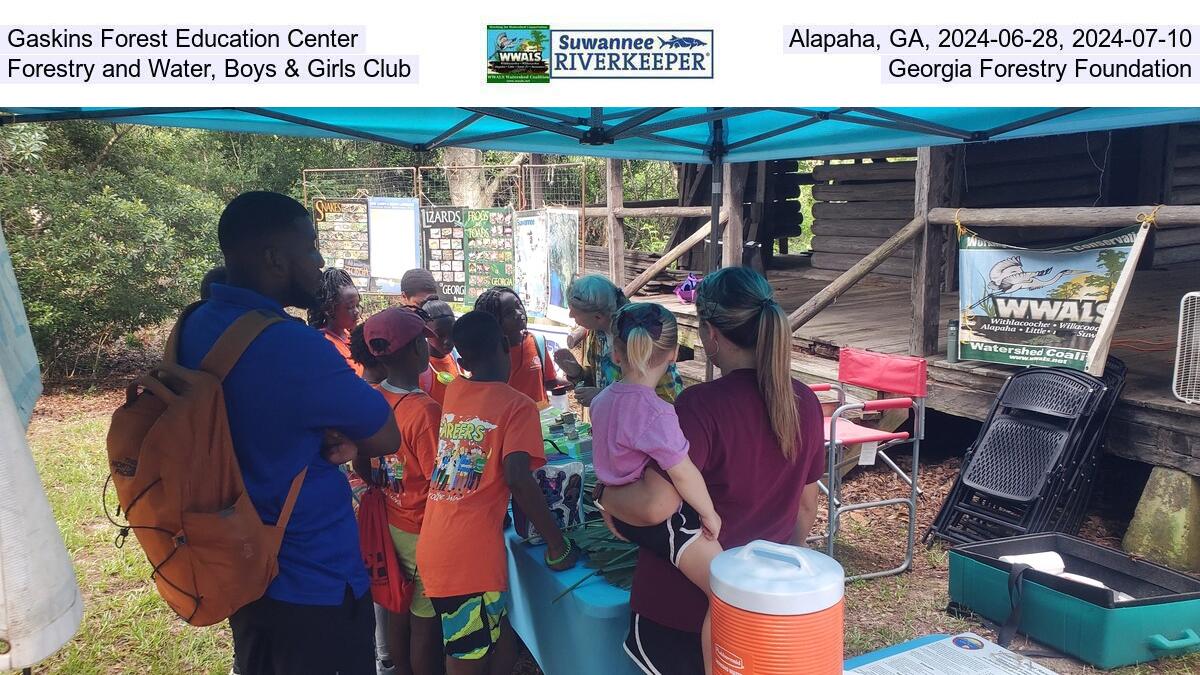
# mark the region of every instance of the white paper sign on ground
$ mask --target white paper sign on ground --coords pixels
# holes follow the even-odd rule
[[[966,672],[975,675],[1057,675],[1052,671],[1039,665],[1030,659],[1011,652],[973,633],[962,633],[847,671],[845,675],[959,675]]]

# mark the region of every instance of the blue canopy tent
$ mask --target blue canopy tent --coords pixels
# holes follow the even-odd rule
[[[420,151],[442,146],[699,163],[714,161],[737,162],[856,153],[1187,122],[1200,120],[1200,108],[420,108],[1,108],[13,116],[0,116],[0,124],[80,119],[241,132],[360,139],[392,144]]]
[[[646,159],[692,163],[713,163],[712,222],[719,218],[723,163],[858,153],[1199,121],[1200,108],[763,108],[633,107],[611,108],[334,107],[58,108],[9,108],[0,108],[12,116],[0,116],[0,124],[87,119],[123,123],[256,133],[369,140],[425,152],[448,145],[488,150],[587,155],[623,159]],[[716,246],[709,246],[709,267],[717,267]]]

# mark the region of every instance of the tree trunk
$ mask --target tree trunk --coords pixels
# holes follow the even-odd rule
[[[442,163],[445,167],[451,200],[451,205],[473,208],[489,208],[497,205],[495,202],[496,194],[510,177],[501,170],[490,172],[483,165],[482,151],[467,148],[443,147]],[[517,153],[507,166],[516,168],[530,160],[530,155],[526,153]],[[519,183],[519,169],[514,169],[512,176],[516,177]],[[522,204],[514,204],[519,209]],[[499,165],[490,168],[500,169]]]
[[[468,148],[445,147],[442,154],[442,162],[445,167],[450,195],[452,205],[474,208],[483,208],[491,206],[492,195],[487,194],[487,182],[485,172],[479,169],[462,169],[457,167],[475,167],[482,164],[482,151]]]

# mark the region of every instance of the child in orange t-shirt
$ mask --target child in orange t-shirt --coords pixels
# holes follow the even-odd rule
[[[373,461],[354,460],[355,471],[368,483],[382,487],[386,500],[389,528],[399,561],[407,576],[414,581],[414,590],[408,613],[389,613],[387,619],[387,652],[393,662],[411,665],[411,672],[422,673],[435,672],[439,669],[441,654],[441,632],[434,609],[426,594],[416,561],[416,549],[423,522],[432,471],[436,461],[441,408],[433,399],[418,387],[418,379],[428,362],[427,337],[433,336],[423,317],[408,309],[390,308],[371,316],[352,336],[352,350],[367,366],[378,365],[386,372],[386,377],[376,385],[393,410],[402,438],[402,445],[396,452]]]
[[[428,369],[420,376],[420,387],[432,396],[439,404],[443,404],[447,385],[462,374],[458,364],[453,345],[452,332],[455,317],[451,306],[433,295],[422,303],[419,310],[424,316],[429,327],[437,337],[428,337],[429,352]]]
[[[489,313],[498,321],[504,337],[507,341],[510,367],[507,381],[510,386],[531,398],[539,408],[544,408],[550,402],[546,391],[566,383],[560,381],[553,360],[544,353],[545,349],[539,347],[539,342],[527,329],[527,316],[524,306],[517,293],[510,287],[496,286],[482,293],[476,301],[475,310]]]
[[[356,374],[363,376],[362,367],[352,357],[350,351],[350,333],[357,325],[361,314],[360,303],[361,297],[349,274],[342,269],[330,267],[323,272],[322,279],[317,295],[317,304],[308,311],[308,324],[320,330],[323,336],[330,342]]]
[[[546,564],[556,571],[573,567],[577,555],[572,544],[560,531],[530,470],[545,464],[538,411],[533,403],[508,385],[509,362],[498,322],[486,312],[473,311],[460,318],[453,327],[453,338],[470,379],[459,377],[448,385],[441,424],[438,454],[416,556],[428,594],[441,620],[448,675],[463,673],[510,672],[516,657],[515,637],[506,617],[507,564],[503,525],[510,495],[547,541]]]

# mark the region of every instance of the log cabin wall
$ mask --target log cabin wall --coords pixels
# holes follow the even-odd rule
[[[672,292],[677,285],[686,279],[689,273],[702,274],[702,270],[690,270],[679,265],[674,268],[661,271],[641,289],[640,294],[651,293]],[[619,285],[626,285],[644,272],[661,258],[660,254],[634,250],[625,250],[625,277]],[[609,249],[604,246],[586,245],[585,249],[584,266],[580,274],[598,274],[609,277]]]
[[[1200,204],[1200,124],[1187,124],[966,144],[955,169],[955,191],[960,206],[977,208],[1099,206],[1122,206],[1156,204]],[[915,162],[899,156],[892,161],[875,160],[819,165],[813,171],[814,187],[812,268],[844,271],[873,250],[912,218]],[[1039,246],[1085,238],[1104,231],[1073,228],[1033,227],[1029,228],[977,228],[980,235],[999,242],[1025,246]],[[1143,256],[1143,262],[1161,266],[1200,261],[1200,228],[1182,228],[1156,233],[1153,259]],[[876,273],[894,278],[911,278],[912,247],[907,246],[876,269]],[[948,254],[947,288],[956,288],[953,239]]]
[[[1114,150],[1120,143],[1110,132],[1089,133],[966,145],[958,175],[962,207],[978,208],[1099,206],[1115,206],[1109,186],[1112,180],[1110,169],[1114,162]],[[1087,238],[1101,231],[1048,227],[1025,228],[977,228],[979,235],[997,242],[1026,246]]]
[[[1164,181],[1165,203],[1175,205],[1200,205],[1200,124],[1173,125],[1167,129],[1166,167]],[[1156,232],[1155,265],[1167,265],[1189,262],[1200,261],[1200,228],[1184,228],[1176,230]]]
[[[904,157],[895,162],[882,159],[849,163],[819,165],[813,169],[812,268],[837,271],[847,270],[907,224],[913,218],[916,162],[914,157]],[[913,249],[910,243],[877,267],[874,274],[897,278],[911,278]]]

